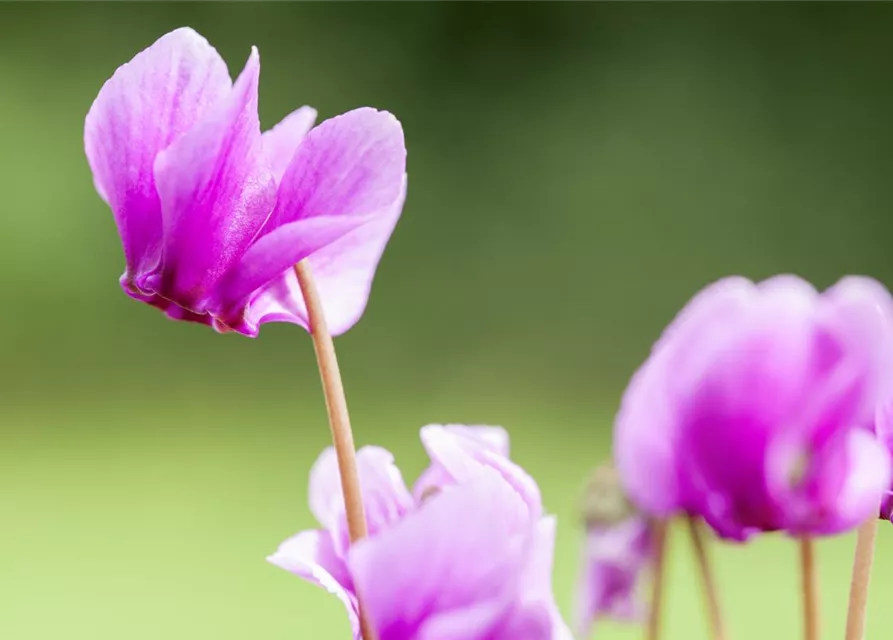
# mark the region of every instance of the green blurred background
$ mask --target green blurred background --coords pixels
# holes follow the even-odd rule
[[[620,392],[662,327],[697,288],[722,275],[798,272],[824,287],[846,272],[869,273],[892,285],[893,9],[890,5],[461,4],[457,3],[0,4],[0,294],[0,639],[334,639],[348,637],[345,617],[335,599],[263,561],[286,536],[313,523],[306,505],[307,470],[329,437],[310,341],[298,327],[267,324],[258,340],[218,335],[204,327],[174,323],[123,295],[116,282],[124,264],[111,216],[94,191],[82,147],[83,118],[102,83],[118,66],[175,26],[191,25],[212,40],[237,74],[254,43],[262,52],[261,117],[267,127],[300,104],[313,104],[324,118],[366,104],[393,111],[405,123],[411,188],[403,217],[381,265],[367,314],[356,328],[337,341],[358,441],[390,447],[410,480],[426,463],[416,436],[421,424],[450,421],[504,424],[513,434],[513,455],[540,480],[548,508],[561,516],[554,585],[569,613],[581,542],[575,510],[581,481],[608,452],[611,420]],[[769,538],[749,547],[716,549],[719,580],[734,638],[786,638],[798,635],[796,550],[783,539]],[[674,537],[666,626],[669,640],[707,637],[691,555],[679,529]],[[821,544],[824,613],[829,638],[842,635],[852,538]],[[882,529],[869,631],[877,639],[893,624],[893,535]],[[639,638],[637,628],[604,625],[602,638]]]

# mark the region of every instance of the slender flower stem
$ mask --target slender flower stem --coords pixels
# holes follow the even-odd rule
[[[866,614],[868,605],[868,593],[878,525],[878,518],[873,516],[859,527],[857,534],[857,539],[852,572],[846,628],[846,640],[863,640],[865,633]]]
[[[815,559],[814,541],[807,536],[799,539],[802,586],[803,614],[804,626],[804,640],[820,640],[820,621],[819,608],[818,577]]]
[[[663,590],[665,579],[666,551],[669,524],[667,520],[661,519],[654,522],[654,549],[652,561],[651,592],[650,607],[646,635],[646,640],[658,640],[660,636],[663,599]]]
[[[708,619],[710,630],[710,637],[714,640],[724,640],[726,636],[718,599],[718,591],[706,547],[701,521],[690,515],[687,519],[688,528],[696,558],[696,561],[701,578],[706,602]]]
[[[294,267],[307,309],[310,329],[319,369],[329,420],[330,428],[339,470],[349,536],[352,543],[368,535],[359,477],[356,453],[344,390],[333,342],[325,320],[321,300],[307,261],[302,261]],[[362,609],[360,609],[360,624],[363,640],[374,640],[374,635]]]

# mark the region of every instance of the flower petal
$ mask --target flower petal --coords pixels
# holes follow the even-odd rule
[[[164,249],[161,268],[139,288],[159,293],[196,312],[204,312],[213,306],[214,286],[240,259],[273,209],[276,187],[263,155],[257,108],[257,93],[260,65],[257,50],[253,50],[231,93],[191,130],[158,155],[155,165],[155,177],[162,204]]]
[[[278,271],[282,255],[287,252],[298,263],[322,246],[336,242],[357,229],[376,221],[371,217],[318,216],[285,224],[275,232],[261,237],[248,249],[240,266],[231,272],[219,288],[221,295],[215,314],[227,327],[252,337],[258,335],[260,323],[269,322],[290,322],[308,328],[306,308],[294,269],[290,268],[280,276],[254,294],[245,306],[245,296],[251,294],[253,284],[267,273],[273,264]],[[321,282],[311,268],[317,288],[322,296]],[[336,334],[330,326],[330,333]]]
[[[496,636],[490,635],[514,604],[520,589],[520,575],[533,538],[535,524],[521,499],[496,472],[484,468],[479,475],[463,484],[448,488],[392,527],[351,547],[348,562],[358,592],[380,640],[407,640],[421,637],[444,640],[482,640]],[[423,633],[424,628],[451,629],[455,632]],[[463,624],[451,624],[449,619],[454,618]]]
[[[325,531],[310,530],[301,532],[283,542],[275,553],[267,558],[269,562],[325,589],[340,600],[346,608],[353,634],[354,640],[360,640],[360,633],[357,602],[348,570],[342,559],[336,552],[330,534]]]
[[[547,628],[552,630],[549,635],[537,637],[547,637],[551,640],[571,640],[573,636],[570,629],[562,616],[555,600],[552,582],[557,519],[553,516],[545,516],[540,519],[536,526],[533,543],[521,577],[521,600],[528,613],[539,609],[546,614]],[[528,621],[539,635],[542,623]],[[540,614],[536,614],[537,620],[541,619]],[[522,617],[522,613],[512,615]],[[507,635],[509,639],[515,636]]]
[[[290,279],[293,265],[308,256],[319,289],[330,330],[335,335],[341,334],[356,322],[365,307],[375,269],[401,212],[405,190],[405,150],[402,127],[390,113],[362,108],[323,122],[307,134],[281,181],[276,208],[257,242],[273,242],[286,248],[290,243],[295,248],[274,253],[253,251],[246,256],[236,278],[228,284],[230,304],[245,304],[253,293],[274,298],[282,309],[293,310],[291,319],[281,312],[269,315],[270,301],[250,305],[245,322],[252,326],[273,320],[294,322],[306,328],[306,310],[298,290],[279,280]],[[294,234],[294,224],[321,216],[345,218],[340,222],[351,233],[310,239],[304,242],[281,242],[275,238],[280,234]]]
[[[302,140],[311,129],[317,116],[317,111],[309,106],[303,106],[288,115],[271,129],[262,134],[264,152],[276,182],[280,182],[287,168],[293,159]]]
[[[893,299],[887,289],[872,278],[850,276],[843,279],[822,294],[821,302],[826,321],[845,344],[846,350],[855,365],[867,373],[864,383],[863,400],[855,418],[859,423],[867,426],[872,423],[876,406],[893,386]]]
[[[402,518],[413,505],[413,501],[390,452],[380,447],[366,446],[357,451],[357,462],[369,534],[374,535],[386,527]],[[329,446],[319,457],[313,466],[310,473],[309,499],[311,511],[323,527],[331,532],[337,553],[344,555],[349,544],[345,511],[335,451]]]
[[[477,443],[481,446],[507,458],[509,457],[510,448],[508,432],[501,427],[478,425],[431,425],[422,429],[422,439],[424,445],[425,429],[440,428]],[[454,482],[452,476],[438,463],[432,463],[418,478],[413,489],[413,494],[416,500],[420,500],[429,488],[439,488]]]
[[[335,336],[345,333],[362,317],[370,294],[375,271],[388,241],[401,214],[405,198],[405,179],[400,195],[388,213],[377,216],[309,256],[308,261],[315,277],[331,333]],[[295,302],[296,313],[287,321],[307,328],[302,296],[292,288],[287,299]],[[248,320],[257,324],[271,321],[270,317],[259,314],[260,308],[252,304],[248,313]],[[262,294],[271,295],[273,288],[265,288]],[[292,275],[289,270],[284,277]],[[276,300],[282,302],[282,298]]]
[[[792,460],[802,449],[795,449],[783,441],[778,442],[769,452],[766,471],[769,490],[780,506],[780,510],[785,516],[784,528],[791,534],[831,535],[849,530],[870,517],[878,514],[884,496],[890,487],[891,467],[889,454],[872,433],[862,428],[854,428],[840,435],[841,442],[830,442],[821,450],[813,451],[809,473],[801,483],[795,485],[790,481]]]
[[[891,481],[891,462],[889,453],[870,433],[860,429],[852,432],[846,446],[849,471],[846,482],[842,490],[838,495],[835,510],[838,516],[837,526],[831,529],[828,533],[835,533],[851,529],[878,511],[880,502],[889,490]]]
[[[635,504],[646,513],[662,517],[686,507],[688,489],[679,477],[682,464],[679,458],[680,422],[680,402],[695,389],[707,359],[719,345],[729,340],[728,322],[750,305],[756,293],[756,286],[745,278],[731,277],[720,280],[704,289],[688,302],[655,344],[651,355],[633,376],[623,396],[614,426],[614,458],[626,492]]]
[[[101,89],[85,120],[85,150],[97,189],[112,209],[122,240],[127,264],[127,276],[132,277],[155,266],[158,259],[162,232],[161,207],[152,166],[157,155],[190,129],[208,113],[210,107],[228,94],[232,85],[225,62],[208,42],[191,28],[181,28],[166,34],[117,70]]]
[[[422,442],[432,461],[432,467],[424,473],[414,488],[414,493],[417,499],[431,486],[430,482],[447,483],[461,483],[476,475],[482,467],[488,467],[498,471],[526,502],[535,518],[542,514],[542,501],[540,491],[534,479],[519,466],[497,451],[492,444],[492,435],[482,438],[471,428],[456,428],[456,425],[428,425],[421,428],[420,435]]]

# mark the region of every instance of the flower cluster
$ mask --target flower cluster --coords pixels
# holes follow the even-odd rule
[[[544,515],[538,487],[532,478],[508,458],[508,435],[502,428],[429,425],[421,429],[421,440],[432,462],[409,491],[389,451],[376,447],[363,447],[357,456],[370,537],[349,546],[337,466],[331,448],[323,452],[310,472],[309,503],[322,529],[301,532],[283,543],[269,561],[335,594],[346,606],[356,640],[360,640],[358,600],[362,601],[381,640],[406,640],[433,637],[445,640],[556,639],[571,638],[552,597],[551,574],[556,518]]]
[[[551,584],[556,518],[545,513],[536,481],[510,459],[508,434],[499,427],[431,425],[421,429],[421,441],[432,463],[409,489],[388,450],[370,446],[355,451],[331,336],[348,331],[364,312],[377,264],[401,214],[406,193],[406,153],[401,125],[391,114],[363,107],[315,125],[316,111],[304,106],[264,133],[258,119],[259,54],[254,50],[234,83],[221,56],[199,35],[186,27],[167,34],[116,71],[100,90],[85,120],[85,150],[98,193],[112,211],[122,240],[126,269],[119,282],[129,296],[162,310],[168,317],[255,337],[264,322],[290,322],[308,329],[314,340],[335,446],[323,452],[310,472],[309,503],[321,528],[293,535],[268,560],[330,592],[345,604],[355,640],[570,640],[571,633],[558,611]],[[821,294],[799,277],[781,276],[756,284],[740,277],[721,280],[699,293],[670,324],[626,389],[614,427],[614,463],[594,473],[583,506],[586,539],[577,602],[577,629],[587,636],[597,618],[638,619],[650,609],[637,600],[640,574],[651,565],[658,586],[666,520],[678,515],[687,517],[708,592],[713,589],[699,528],[703,520],[722,538],[743,542],[757,534],[780,531],[804,541],[893,517],[891,466],[893,441],[893,299],[884,287],[869,278],[847,278]],[[867,589],[869,535],[854,570],[853,589]],[[854,597],[847,638],[859,638],[859,611],[866,598]],[[713,593],[708,597],[715,638],[723,636]]]

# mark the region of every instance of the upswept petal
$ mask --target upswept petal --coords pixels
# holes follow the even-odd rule
[[[757,287],[746,278],[728,277],[709,285],[691,299],[668,326],[653,347],[651,355],[633,376],[623,396],[614,426],[613,455],[627,495],[642,511],[662,518],[688,506],[690,488],[679,476],[680,404],[697,386],[699,378],[715,349],[729,341],[733,335],[728,323],[752,304],[757,294]]]
[[[389,213],[370,217],[371,219],[310,255],[308,260],[322,300],[330,332],[335,336],[345,333],[361,318],[369,298],[376,269],[391,234],[401,214],[406,194],[406,177],[400,195]],[[295,311],[289,318],[273,318],[264,311],[264,306],[251,302],[246,315],[248,323],[256,325],[275,320],[289,322],[307,328],[307,315],[303,299],[291,269],[263,289],[259,297],[275,300],[281,306],[292,304]],[[289,292],[285,297],[280,294],[284,291]],[[270,235],[278,236],[281,232]]]
[[[273,175],[278,185],[295,155],[301,142],[313,126],[317,116],[317,111],[310,106],[303,106],[288,115],[271,129],[262,134],[264,152]]]
[[[534,517],[542,515],[542,501],[540,491],[534,479],[519,466],[495,450],[491,443],[477,436],[467,429],[456,429],[455,426],[427,425],[420,430],[420,438],[432,462],[432,469],[426,472],[415,485],[414,493],[418,499],[430,485],[430,481],[453,483],[461,483],[474,476],[483,468],[495,469],[524,500]]]
[[[622,397],[621,404],[614,423],[613,442],[613,459],[621,477],[624,491],[639,509],[656,517],[667,517],[687,506],[680,474],[680,453],[681,425],[677,411],[667,391],[671,371],[668,358],[663,354],[656,354],[635,373]]]
[[[360,598],[381,640],[411,640],[419,637],[443,640],[482,640],[499,637],[491,634],[517,600],[521,572],[534,535],[535,523],[521,499],[495,471],[483,468],[478,475],[467,482],[446,489],[393,526],[351,546],[348,563]],[[451,624],[451,617],[463,623]]]
[[[873,278],[850,276],[843,279],[822,294],[821,305],[822,321],[833,329],[844,345],[850,359],[868,375],[864,381],[863,400],[857,411],[855,418],[861,425],[868,426],[872,424],[877,402],[886,396],[893,383],[893,299],[887,289]]]
[[[161,209],[153,168],[156,156],[205,117],[210,107],[228,94],[232,85],[225,62],[204,38],[190,28],[180,28],[165,35],[118,69],[102,87],[85,120],[85,150],[99,195],[111,206],[122,240],[127,267],[125,278],[129,278],[154,267],[158,261],[162,230]]]
[[[366,446],[357,451],[357,462],[369,535],[375,535],[404,516],[413,506],[413,500],[394,461],[393,455],[382,447]],[[349,542],[345,511],[335,451],[330,446],[318,458],[310,471],[309,497],[310,509],[321,525],[331,533],[336,551],[340,554],[345,555]]]
[[[330,594],[335,595],[345,606],[353,633],[354,640],[360,640],[360,633],[357,601],[348,569],[334,547],[331,536],[325,531],[310,530],[301,532],[282,543],[276,552],[267,558],[269,562],[327,590]]]
[[[154,169],[156,182],[162,205],[164,252],[160,268],[138,287],[144,290],[160,292],[195,312],[201,313],[216,305],[214,287],[229,270],[236,265],[272,211],[275,200],[276,185],[264,159],[257,109],[257,94],[260,65],[257,50],[253,48],[249,59],[229,95],[221,101],[193,128],[157,156]]]
[[[275,300],[277,307],[293,310],[293,317],[278,311],[271,319],[291,321],[306,327],[306,311],[298,292],[280,279],[291,278],[290,272],[294,264],[310,255],[310,265],[316,278],[330,330],[336,335],[344,332],[359,318],[365,306],[374,271],[401,211],[405,188],[406,153],[401,124],[389,113],[363,107],[326,121],[307,133],[281,180],[275,211],[264,227],[257,243],[274,243],[283,249],[279,253],[252,251],[245,256],[234,280],[227,284],[229,303],[236,306],[248,302],[248,297],[271,285],[264,293]],[[314,243],[301,243],[290,249],[293,239],[281,240],[276,237],[282,234],[294,234],[295,223],[320,217],[339,218],[344,231],[320,238]],[[268,301],[249,309],[248,325],[271,320]]]
[[[429,425],[429,428],[441,428],[446,431],[455,433],[460,437],[464,436],[473,442],[477,442],[483,447],[507,458],[509,457],[510,447],[508,432],[502,427],[479,425]],[[413,489],[413,494],[416,500],[421,500],[427,490],[431,488],[438,488],[453,483],[452,475],[437,462],[432,462],[427,469],[422,472],[415,482]],[[424,435],[421,436],[424,444]]]
[[[274,233],[263,236],[253,243],[244,256],[240,266],[229,273],[219,288],[220,296],[215,315],[228,327],[252,337],[258,335],[260,324],[267,322],[288,322],[309,328],[306,308],[294,269],[290,268],[263,288],[256,291],[252,288],[259,278],[265,278],[272,264],[278,270],[283,253],[288,253],[297,263],[309,256],[321,246],[336,242],[357,229],[375,222],[372,216],[318,216],[285,224]],[[311,268],[317,288],[322,296],[321,284]],[[338,335],[330,325],[330,333]]]

